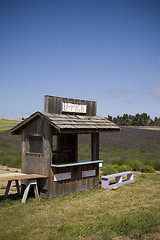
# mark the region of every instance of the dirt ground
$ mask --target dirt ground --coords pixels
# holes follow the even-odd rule
[[[0,174],[13,173],[20,173],[21,171],[21,169],[14,168],[10,168],[6,166],[1,166],[0,164]],[[6,187],[7,187],[7,181],[0,181],[0,196],[3,195],[4,195]],[[16,191],[16,187],[13,186],[15,186],[15,182],[13,180],[9,193],[14,193],[18,192]]]

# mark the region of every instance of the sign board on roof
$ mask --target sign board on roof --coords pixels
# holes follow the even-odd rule
[[[87,109],[87,105],[81,104],[71,103],[63,102],[62,109],[63,112],[67,112],[82,113],[86,113]]]

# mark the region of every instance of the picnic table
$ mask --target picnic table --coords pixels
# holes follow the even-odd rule
[[[28,195],[29,190],[31,185],[33,185],[35,197],[37,199],[39,199],[39,195],[37,183],[37,179],[43,178],[47,178],[47,176],[37,174],[33,174],[15,173],[9,173],[5,174],[0,174],[0,181],[8,181],[4,196],[4,199],[6,199],[8,195],[12,181],[15,181],[17,192],[20,196],[21,194],[19,183],[18,181],[21,180],[27,180],[25,189],[23,195],[22,199],[22,203],[25,203]]]

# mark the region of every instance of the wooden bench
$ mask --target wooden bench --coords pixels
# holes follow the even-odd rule
[[[21,194],[19,183],[19,182],[17,181],[26,179],[27,181],[25,189],[23,195],[22,199],[22,203],[25,203],[28,195],[29,190],[31,185],[33,185],[35,197],[37,199],[39,199],[39,196],[37,183],[37,179],[42,178],[47,178],[46,176],[37,174],[32,174],[14,173],[10,173],[6,174],[0,174],[0,181],[8,181],[7,187],[5,191],[4,198],[5,199],[7,198],[10,188],[12,181],[15,181],[17,190],[17,192],[20,196]]]
[[[124,172],[103,176],[101,177],[102,181],[101,187],[106,189],[110,189],[114,186],[117,186],[118,187],[125,184],[129,183],[133,183],[134,181],[134,172],[128,171]],[[113,180],[111,179],[115,179],[115,182],[110,184],[110,180]],[[126,175],[127,177],[127,179],[125,180],[123,180],[123,176]]]

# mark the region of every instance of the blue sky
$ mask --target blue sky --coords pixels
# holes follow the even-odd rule
[[[0,0],[0,114],[0,118],[9,118],[20,119],[28,116],[36,111],[43,111],[44,95],[49,95],[82,99],[93,100],[97,101],[98,109],[97,114],[102,116],[113,115],[111,116],[123,115],[124,113],[133,114],[147,112],[153,119],[155,116],[160,117],[160,0]]]

